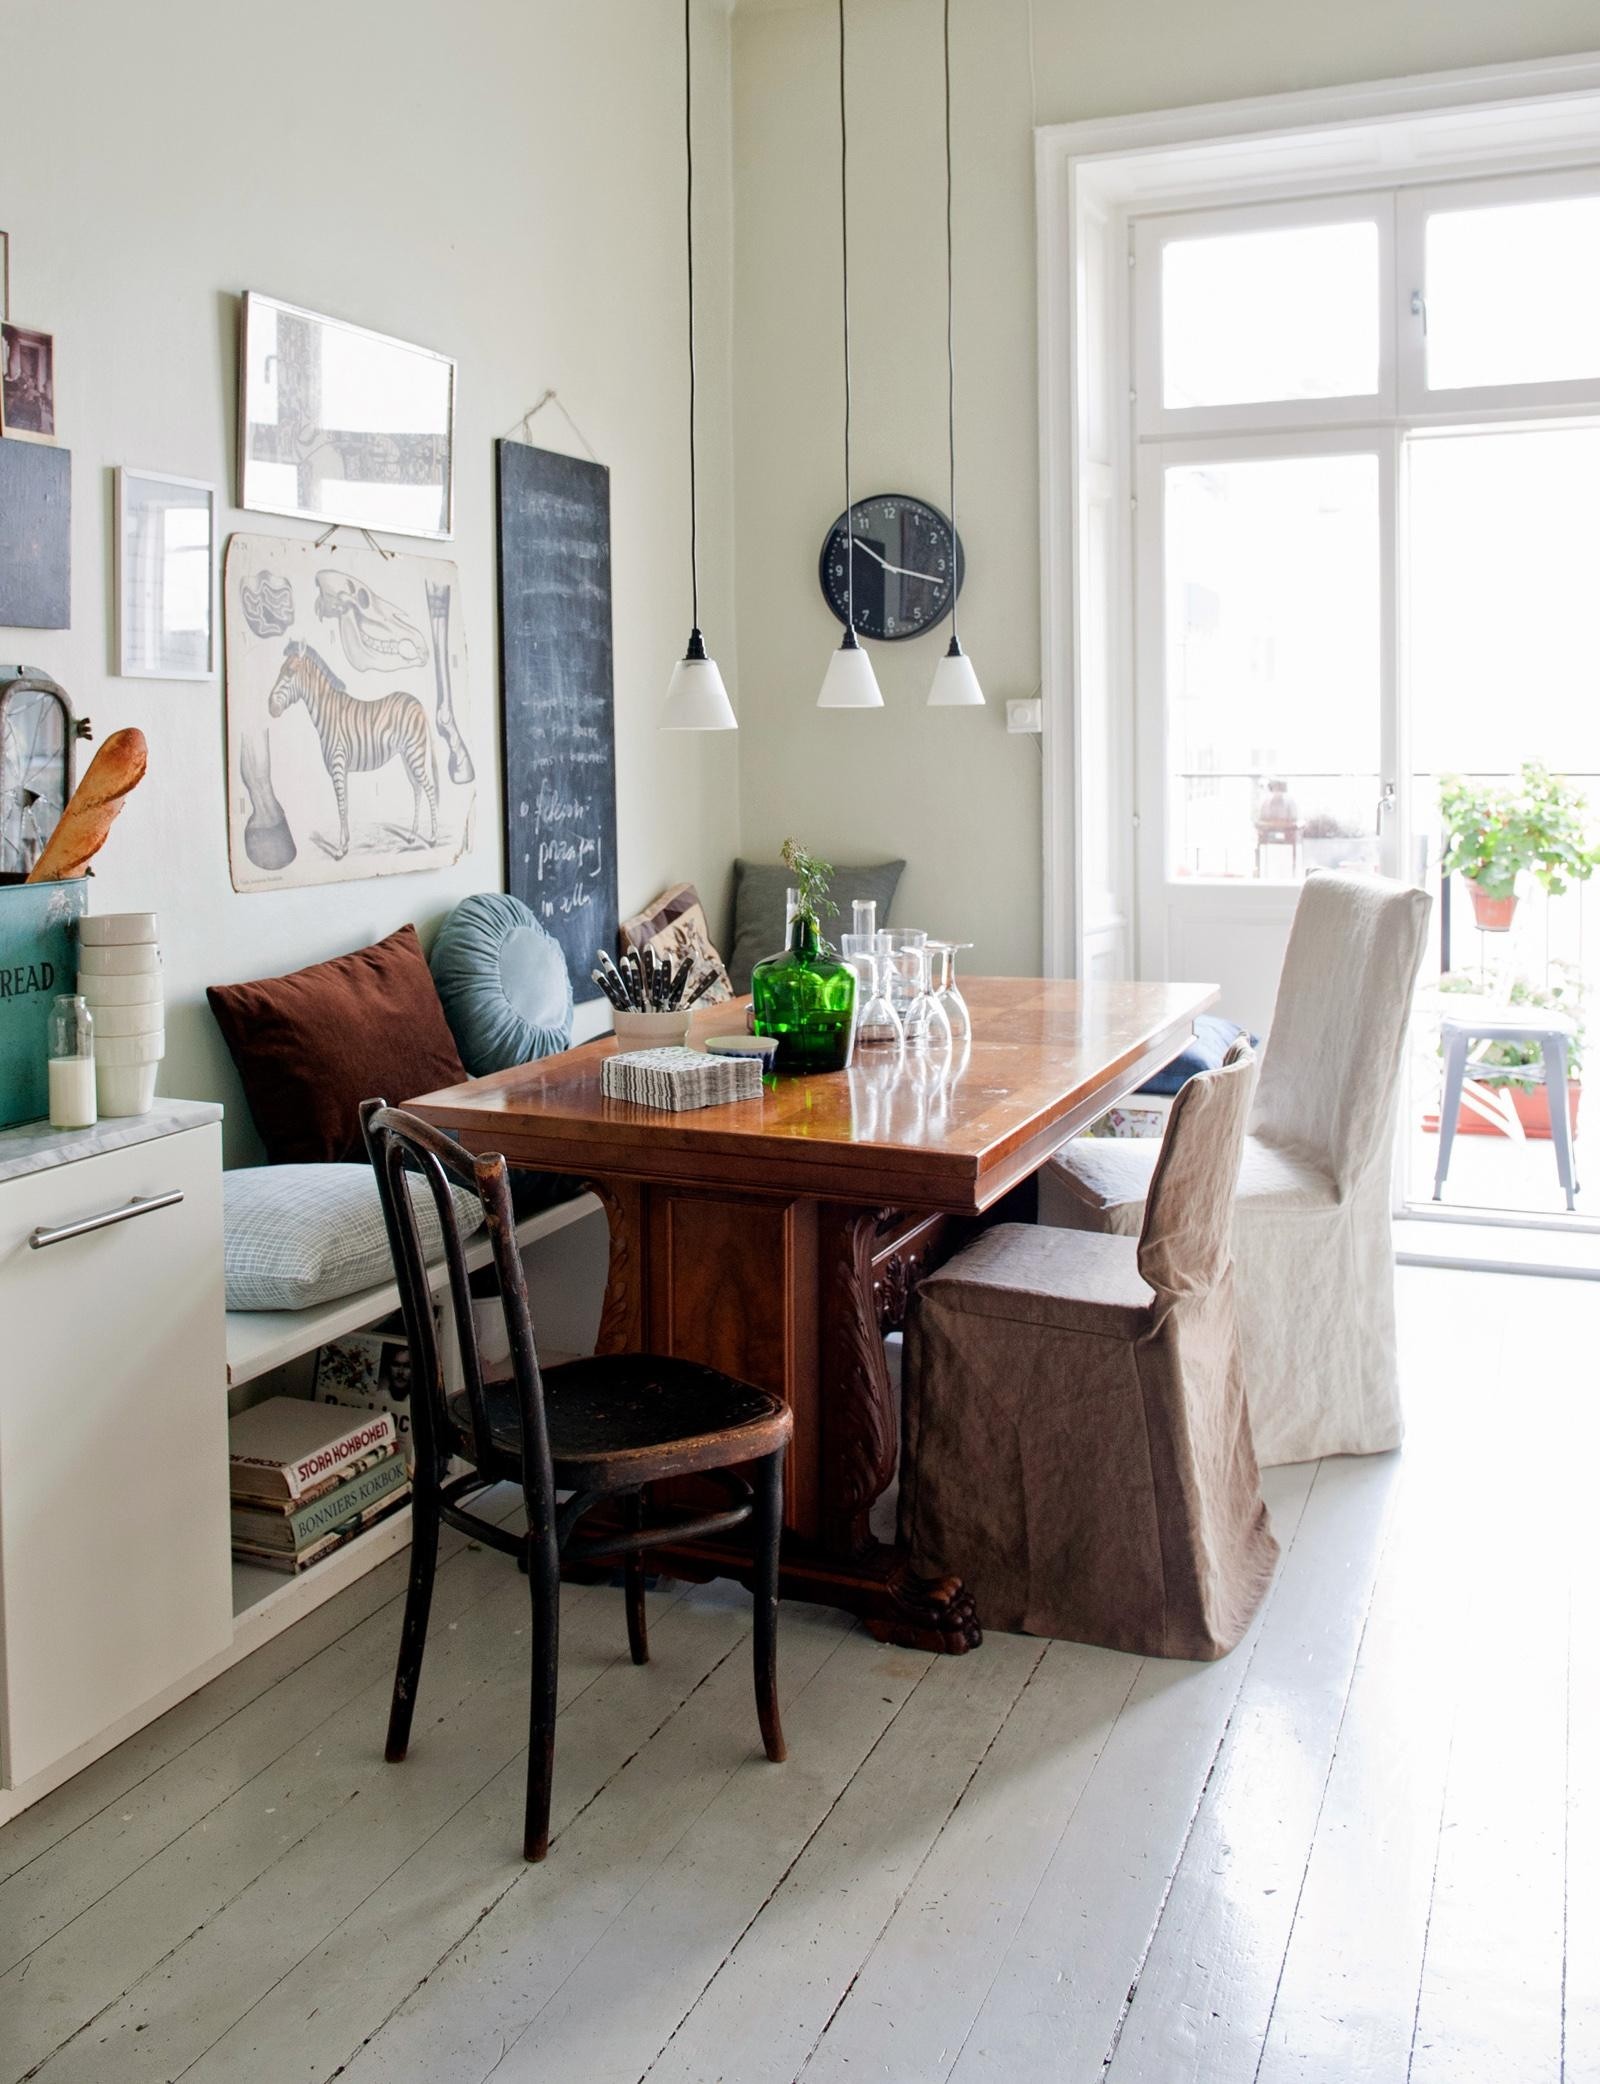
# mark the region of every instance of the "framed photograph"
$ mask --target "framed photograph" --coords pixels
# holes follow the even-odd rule
[[[9,236],[4,230],[0,230],[0,323],[9,318]]]
[[[57,435],[54,342],[51,334],[5,322],[0,324],[0,436],[53,442]]]
[[[116,574],[118,613],[118,672],[125,676],[171,680],[211,678],[215,670],[215,621],[216,489],[208,483],[120,468],[116,472]]]
[[[453,425],[456,364],[444,355],[253,292],[244,294],[240,395],[240,505],[251,510],[441,540],[453,534]]]

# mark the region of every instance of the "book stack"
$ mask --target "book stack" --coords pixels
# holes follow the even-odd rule
[[[760,1096],[763,1090],[760,1060],[743,1057],[715,1056],[682,1046],[613,1054],[601,1062],[602,1095],[667,1111],[686,1111]]]
[[[402,1506],[409,1494],[407,1464],[392,1413],[382,1412],[357,1416],[348,1409],[280,1395],[263,1401],[230,1421],[230,1484],[233,1553],[239,1560],[292,1574],[306,1569]]]

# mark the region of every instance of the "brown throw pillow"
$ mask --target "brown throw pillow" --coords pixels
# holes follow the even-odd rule
[[[209,1001],[238,1070],[269,1163],[362,1162],[365,1155],[360,1132],[359,1103],[373,1096],[397,1103],[467,1078],[414,927],[410,924],[372,946],[282,977],[208,988]]]

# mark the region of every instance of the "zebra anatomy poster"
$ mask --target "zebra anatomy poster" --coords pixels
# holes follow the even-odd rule
[[[468,679],[459,576],[454,563],[358,548],[338,539],[327,544],[237,533],[229,541],[224,574],[230,866],[234,887],[241,892],[327,883],[438,868],[456,861],[470,843],[475,796],[474,765],[466,734]]]

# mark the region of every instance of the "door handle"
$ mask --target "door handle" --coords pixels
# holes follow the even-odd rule
[[[1385,815],[1396,808],[1396,788],[1394,782],[1384,782],[1377,806],[1377,817],[1379,829]]]
[[[180,1204],[185,1199],[182,1190],[172,1190],[159,1195],[133,1198],[126,1205],[56,1228],[35,1228],[28,1240],[31,1249],[38,1250],[166,1208]]]

